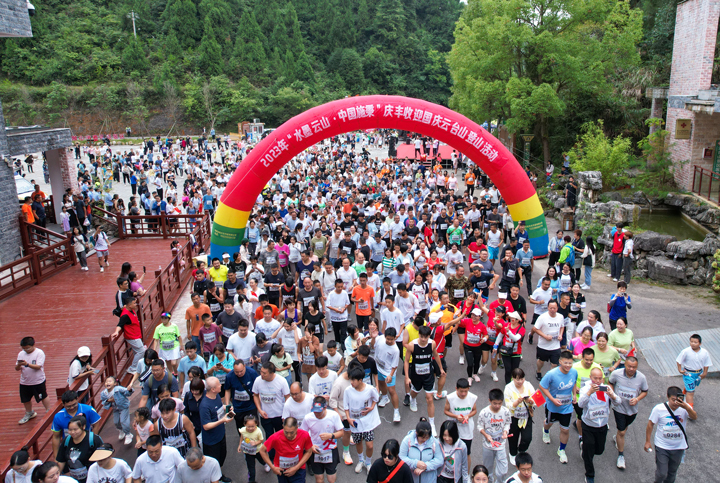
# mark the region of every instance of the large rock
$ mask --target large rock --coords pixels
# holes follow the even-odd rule
[[[577,173],[579,183],[582,188],[595,191],[602,190],[602,175],[600,171],[582,171]]]
[[[689,204],[695,201],[695,198],[691,196],[674,193],[669,193],[663,202],[667,205],[679,207]]]
[[[566,199],[564,198],[559,198],[555,200],[553,204],[555,209],[561,209],[565,207],[566,205]]]
[[[718,249],[720,249],[720,239],[716,236],[712,234],[707,234],[703,242],[703,245],[700,250],[699,254],[702,256],[711,256],[715,254]]]
[[[607,205],[612,205],[610,216],[610,222],[614,224],[619,223],[635,224],[638,220],[640,215],[640,210],[639,206],[632,204],[621,204],[617,202],[611,202]]]
[[[692,218],[702,224],[714,226],[720,225],[720,210],[716,209],[708,209],[701,213],[700,213]]]
[[[676,241],[668,244],[666,250],[668,254],[681,259],[697,259],[700,255],[700,251],[703,247],[703,242],[691,240],[684,240],[680,241]]]
[[[648,277],[651,279],[671,283],[687,284],[687,280],[685,267],[682,263],[662,257],[651,256],[647,258],[648,264]]]
[[[622,194],[618,192],[607,192],[603,194],[604,198],[610,201],[616,201],[620,202],[622,199]]]
[[[647,252],[653,252],[659,250],[665,251],[669,243],[677,241],[676,237],[659,233],[652,231],[645,231],[634,236],[634,249]]]

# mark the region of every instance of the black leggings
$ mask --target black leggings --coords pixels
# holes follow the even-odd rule
[[[466,360],[466,368],[468,377],[471,377],[479,372],[481,362],[482,354],[481,346],[470,346],[464,343],[464,353]]]
[[[294,375],[295,381],[300,383],[302,387],[302,380],[301,365],[299,361],[293,361],[292,364]]]
[[[526,452],[532,440],[532,426],[533,422],[532,418],[528,418],[525,428],[519,428],[518,423],[518,419],[514,417],[511,418],[510,436],[508,436],[509,450],[510,455],[515,456],[520,452]]]
[[[337,342],[338,348],[344,355],[344,344],[347,337],[347,328],[348,322],[346,321],[337,322],[333,321],[332,323],[335,340]]]
[[[520,367],[521,358],[520,356],[514,357],[502,355],[502,360],[504,368],[505,383],[508,384],[510,383],[512,379],[511,374],[514,369]]]

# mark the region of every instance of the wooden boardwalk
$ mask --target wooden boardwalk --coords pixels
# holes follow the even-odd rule
[[[3,369],[0,373],[0,426],[3,436],[0,440],[0,468],[6,464],[12,452],[41,420],[46,412],[41,404],[33,404],[39,417],[22,426],[17,423],[24,413],[18,394],[19,374],[14,369],[17,354],[21,349],[19,343],[23,336],[34,336],[37,346],[46,353],[45,370],[49,397],[56,402],[56,388],[66,386],[70,362],[80,346],[87,345],[95,355],[101,348],[101,337],[112,333],[118,320],[112,314],[117,287],[116,282],[122,263],[128,261],[139,274],[146,265],[147,274],[143,284],[146,288],[151,285],[159,266],[165,267],[171,261],[170,239],[125,240],[114,242],[110,247],[110,266],[101,274],[95,255],[88,259],[89,271],[81,271],[79,264],[59,272],[41,284],[28,289],[0,303],[0,365]]]

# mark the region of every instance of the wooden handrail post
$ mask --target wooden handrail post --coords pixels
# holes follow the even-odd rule
[[[73,245],[70,238],[68,238],[66,242],[63,243],[67,245],[67,249],[70,253],[71,262],[72,266],[75,266],[78,262],[77,256],[73,247]]]
[[[118,238],[121,240],[125,238],[125,229],[124,222],[126,217],[120,214],[117,214],[118,234]]]
[[[36,286],[42,282],[42,276],[40,267],[40,263],[37,256],[37,254],[34,250],[31,255],[32,255],[31,260],[31,269],[35,275],[34,279]]]
[[[168,232],[167,217],[165,212],[161,212],[160,218],[161,220],[161,228],[164,240],[168,238]]]
[[[117,364],[115,356],[114,347],[113,341],[111,336],[102,336],[101,341],[102,347],[107,348],[107,359],[106,364],[107,372],[107,376],[118,377],[117,370]]]
[[[162,271],[156,269],[155,274],[156,278],[158,282],[158,296],[162,311],[166,311],[165,302],[165,295],[163,289],[163,282],[161,277]]]

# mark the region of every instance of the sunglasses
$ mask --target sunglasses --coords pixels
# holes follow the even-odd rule
[[[395,456],[393,456],[390,454],[386,453],[382,453],[382,458],[390,460],[395,459]]]

